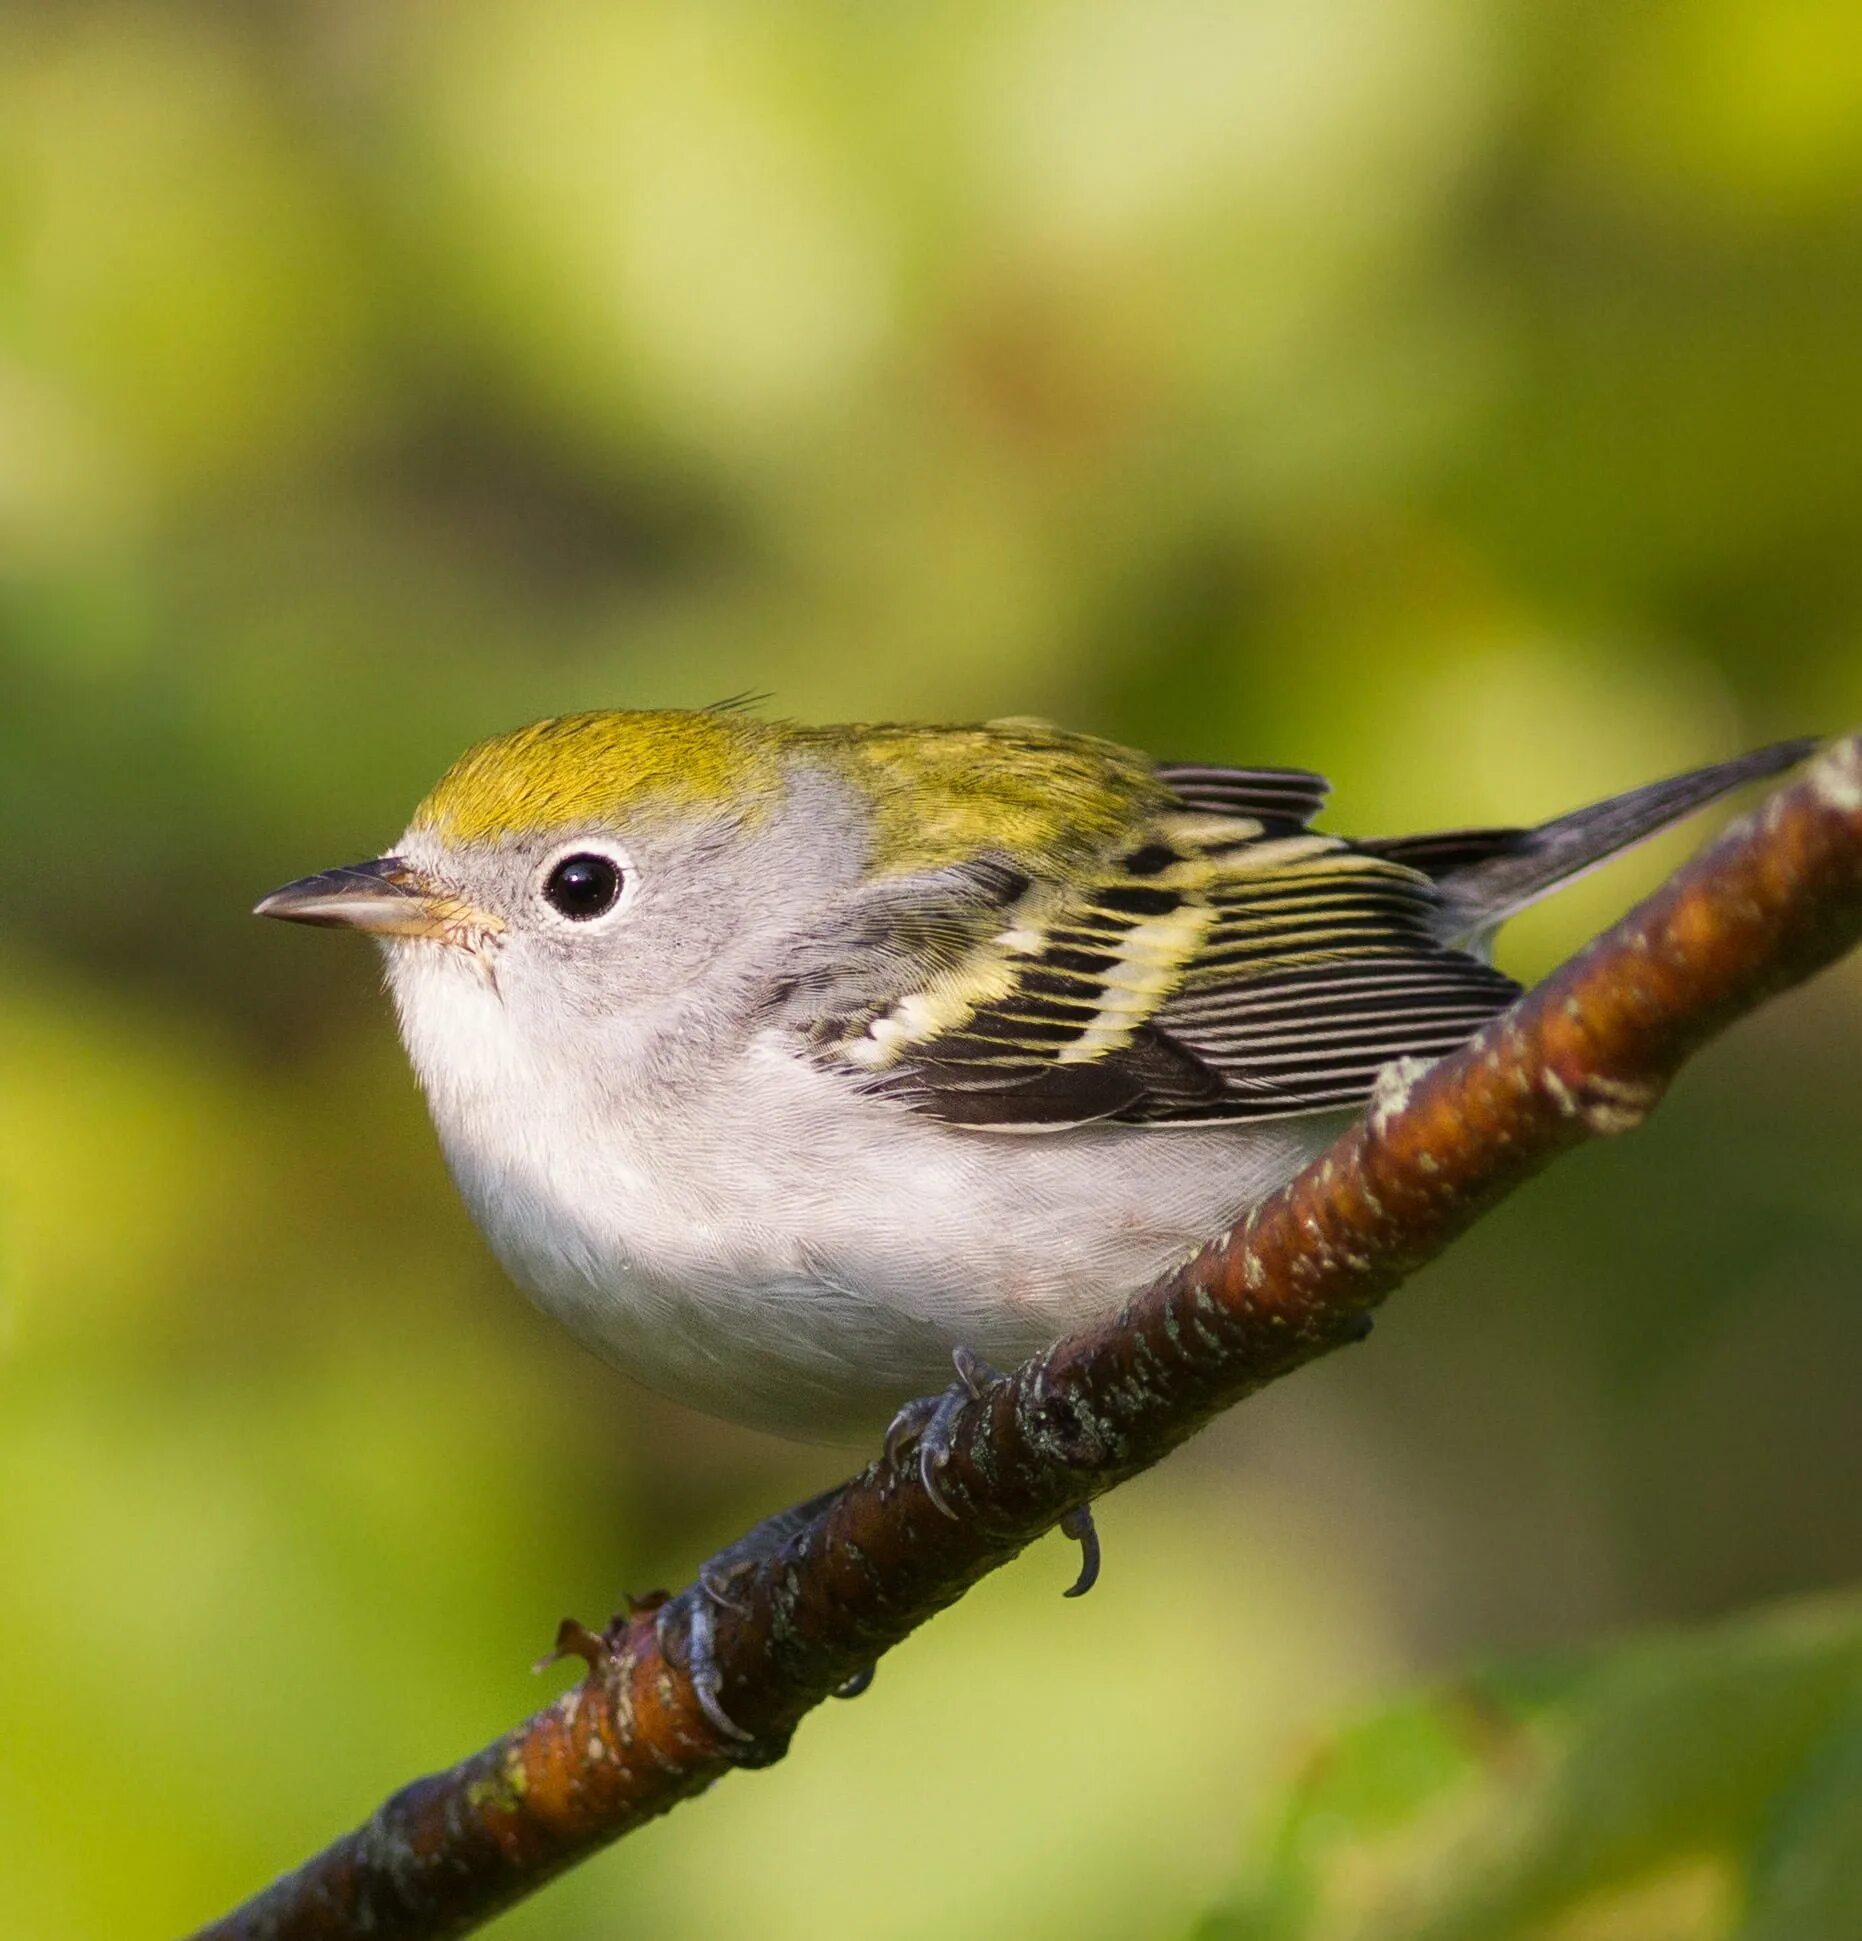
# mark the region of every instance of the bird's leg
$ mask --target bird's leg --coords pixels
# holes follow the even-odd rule
[[[715,1649],[715,1625],[718,1612],[740,1613],[744,1607],[738,1592],[743,1583],[760,1565],[773,1560],[838,1497],[843,1486],[839,1485],[765,1518],[744,1535],[717,1552],[700,1567],[695,1585],[659,1605],[654,1614],[656,1635],[666,1656],[684,1665],[701,1710],[723,1738],[744,1746],[754,1741],[730,1716],[721,1702],[723,1680]],[[836,1695],[851,1698],[863,1692],[872,1682],[875,1670],[869,1667],[849,1680]]]
[[[964,1407],[1005,1376],[960,1345],[951,1355],[958,1379],[939,1395],[918,1398],[899,1409],[886,1433],[884,1447],[888,1460],[898,1466],[915,1446],[919,1479],[934,1506],[954,1520],[958,1514],[941,1489],[940,1475],[950,1460],[955,1422]],[[1066,1513],[1059,1526],[1063,1533],[1080,1544],[1082,1553],[1080,1573],[1065,1595],[1073,1598],[1086,1594],[1096,1582],[1100,1567],[1100,1548],[1090,1507],[1083,1504]]]
[[[748,1749],[755,1740],[732,1719],[722,1702],[723,1679],[714,1644],[717,1613],[742,1613],[741,1585],[758,1567],[773,1560],[838,1496],[845,1485],[840,1485],[765,1518],[744,1535],[714,1554],[699,1569],[695,1584],[674,1597],[639,1601],[633,1609],[651,1609],[657,1638],[667,1657],[685,1668],[701,1710],[721,1737]],[[943,1393],[916,1399],[900,1408],[885,1433],[885,1455],[896,1466],[916,1451],[916,1469],[925,1492],[940,1511],[954,1519],[958,1514],[942,1491],[939,1479],[951,1456],[954,1425],[963,1408],[1004,1376],[961,1346],[952,1355],[957,1379]],[[1082,1546],[1081,1569],[1066,1595],[1077,1598],[1093,1588],[1100,1570],[1100,1548],[1090,1508],[1082,1503],[1062,1516],[1059,1529]],[[619,1621],[603,1638],[566,1621],[552,1657],[569,1654],[587,1657],[592,1666],[618,1632]],[[872,1684],[875,1668],[869,1667],[850,1678],[835,1695],[856,1698]]]
[[[887,1459],[896,1465],[915,1447],[920,1481],[935,1507],[955,1521],[957,1514],[941,1490],[939,1479],[951,1456],[953,1426],[962,1409],[971,1401],[980,1398],[987,1386],[1002,1379],[1001,1373],[960,1345],[951,1354],[958,1379],[939,1395],[918,1398],[902,1406],[885,1432],[884,1447]]]
[[[697,1581],[715,1607],[737,1613],[743,1608],[734,1588],[759,1565],[780,1555],[788,1544],[839,1496],[844,1485],[836,1486],[762,1519],[745,1534],[712,1555],[698,1568]]]

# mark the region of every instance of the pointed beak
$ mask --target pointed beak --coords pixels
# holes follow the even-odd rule
[[[255,907],[255,915],[320,926],[359,929],[379,936],[436,938],[457,937],[467,928],[481,933],[497,927],[490,919],[438,888],[400,857],[389,856],[300,878],[267,895]]]

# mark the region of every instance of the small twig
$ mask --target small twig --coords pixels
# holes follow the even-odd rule
[[[1372,1308],[1498,1200],[1571,1145],[1640,1124],[1690,1054],[1740,1014],[1834,960],[1862,936],[1862,736],[1836,746],[1457,1054],[1428,1069],[1389,1072],[1364,1120],[1232,1232],[1103,1325],[1067,1339],[965,1408],[941,1485],[958,1518],[937,1509],[907,1465],[874,1462],[783,1553],[732,1585],[739,1608],[717,1614],[716,1646],[729,1713],[754,1735],[761,1763],[779,1757],[796,1722],[920,1624],[1077,1507],[1161,1458],[1223,1407],[1332,1348],[1363,1338]],[[586,1681],[485,1750],[394,1795],[362,1826],[201,1935],[219,1941],[324,1941],[335,1936],[430,1937],[462,1935],[587,1855],[704,1788],[744,1759],[706,1720],[683,1671],[660,1652],[649,1612],[622,1619]],[[594,1642],[576,1626],[567,1648]]]

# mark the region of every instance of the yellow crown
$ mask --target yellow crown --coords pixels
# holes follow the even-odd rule
[[[492,841],[511,835],[619,821],[649,801],[685,810],[725,804],[751,806],[780,785],[776,753],[780,730],[743,714],[673,710],[590,712],[547,719],[483,740],[455,761],[415,812],[414,827],[457,842]]]

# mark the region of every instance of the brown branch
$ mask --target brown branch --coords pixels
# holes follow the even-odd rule
[[[1078,1505],[1160,1459],[1219,1409],[1367,1330],[1371,1308],[1503,1196],[1571,1145],[1639,1124],[1687,1057],[1737,1016],[1836,959],[1862,936],[1862,735],[1834,747],[1459,1053],[1420,1073],[1389,1073],[1366,1117],[1243,1224],[1101,1326],[1064,1340],[966,1409],[943,1486],[960,1515],[941,1515],[911,1473],[875,1462],[743,1587],[743,1613],[721,1618],[716,1642],[728,1711],[755,1734],[761,1763],[779,1756],[801,1715]],[[616,1630],[616,1650],[581,1685],[483,1751],[394,1795],[362,1826],[201,1935],[226,1941],[462,1935],[572,1864],[712,1783],[743,1758],[707,1723],[683,1671],[662,1653],[642,1612]]]

